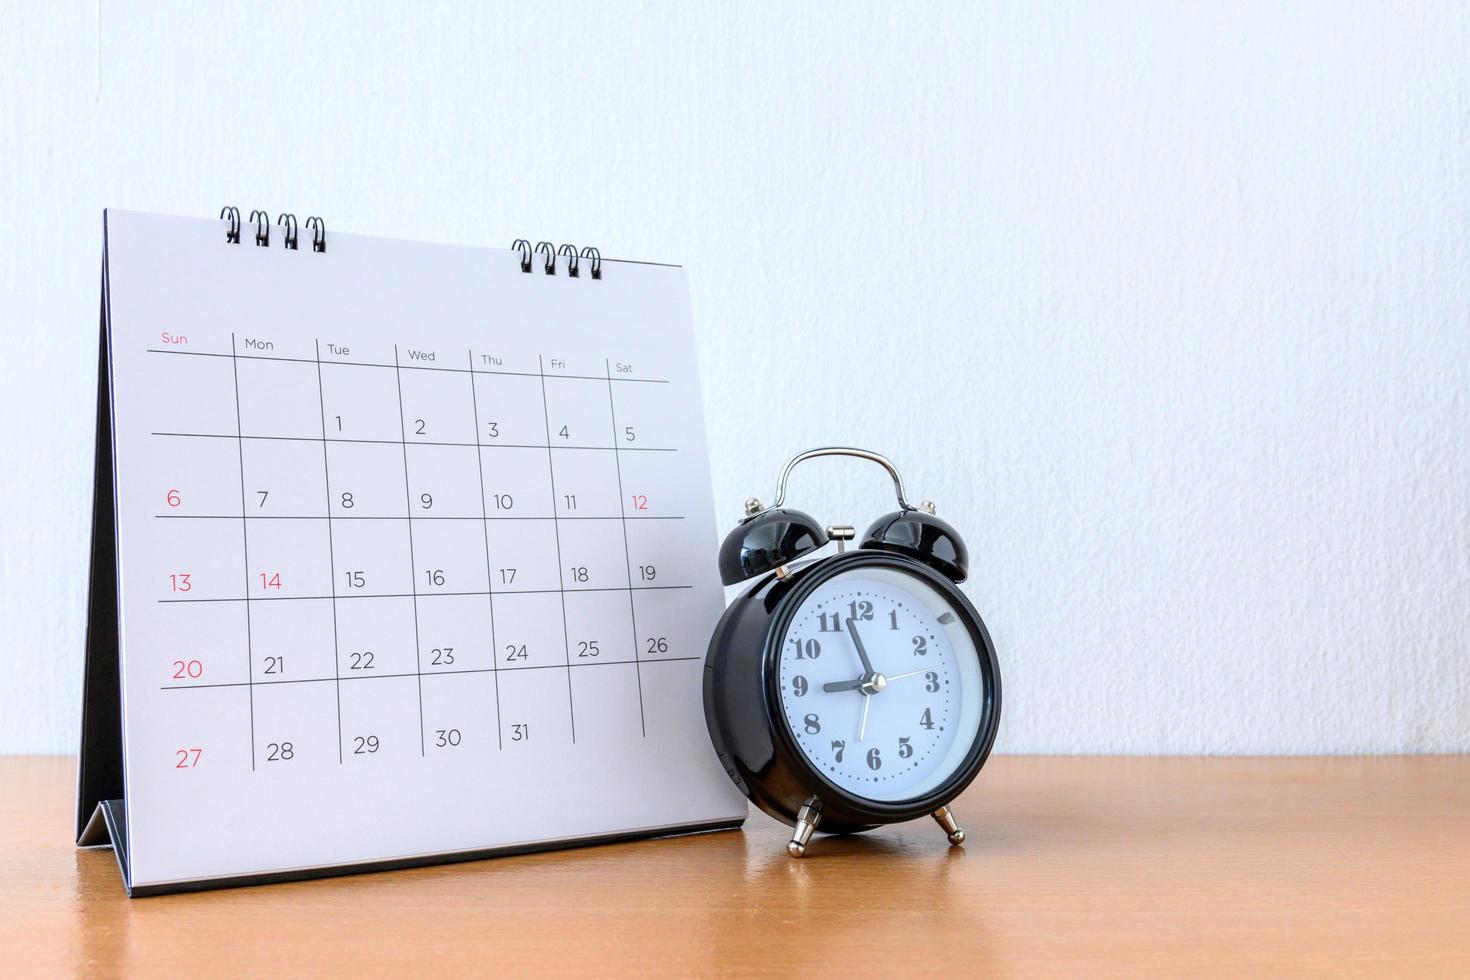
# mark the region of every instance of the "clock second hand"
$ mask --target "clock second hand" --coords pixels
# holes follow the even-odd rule
[[[864,688],[865,679],[861,678],[855,681],[827,683],[822,687],[825,692],[833,692],[849,690],[858,690],[864,695],[864,699],[858,741],[864,741],[866,724],[871,696]],[[884,677],[889,682],[927,672],[930,668],[923,668],[901,674]]]

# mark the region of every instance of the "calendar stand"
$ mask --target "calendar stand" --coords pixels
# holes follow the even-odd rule
[[[99,342],[98,394],[89,590],[76,831],[78,846],[104,846],[115,841],[115,851],[125,882],[129,880],[127,868],[123,774],[119,662],[115,500],[111,485],[112,463],[112,429],[104,270]]]
[[[715,531],[685,275],[677,266],[603,262],[595,249],[470,249],[334,234],[313,217],[310,249],[298,247],[294,217],[253,212],[254,240],[242,237],[238,211],[225,222],[111,211],[104,220],[90,577],[75,834],[78,847],[111,846],[131,897],[374,871],[739,827],[747,810],[706,743],[699,689],[708,634],[724,605],[712,563],[700,560]]]

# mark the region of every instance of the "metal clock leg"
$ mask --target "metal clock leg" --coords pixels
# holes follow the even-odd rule
[[[962,845],[966,836],[964,830],[959,827],[951,810],[948,806],[943,806],[933,812],[932,816],[946,833],[951,845]]]
[[[787,846],[788,854],[795,859],[804,856],[809,841],[819,825],[821,817],[821,802],[814,799],[809,801],[800,808],[792,837]]]

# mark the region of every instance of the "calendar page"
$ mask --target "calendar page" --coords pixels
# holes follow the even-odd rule
[[[708,745],[701,700],[702,656],[723,602],[713,560],[717,543],[685,272],[675,266],[606,262],[600,277],[523,270],[517,251],[432,245],[333,233],[323,252],[255,242],[226,243],[223,222],[114,211],[106,215],[105,312],[109,342],[128,871],[135,887],[541,846],[737,823],[747,809]]]

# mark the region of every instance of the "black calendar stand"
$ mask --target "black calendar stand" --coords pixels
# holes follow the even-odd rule
[[[133,894],[128,862],[124,784],[118,616],[118,590],[109,343],[108,329],[106,256],[104,247],[99,333],[98,390],[89,589],[76,830],[78,847],[113,846],[128,893]]]
[[[111,481],[112,467],[111,410],[106,311],[106,279],[104,258],[99,344],[98,385],[91,549],[77,821],[78,844],[88,846],[108,843],[100,821],[122,820],[123,787],[119,658],[115,502]],[[119,858],[126,878],[125,855],[119,850]]]

